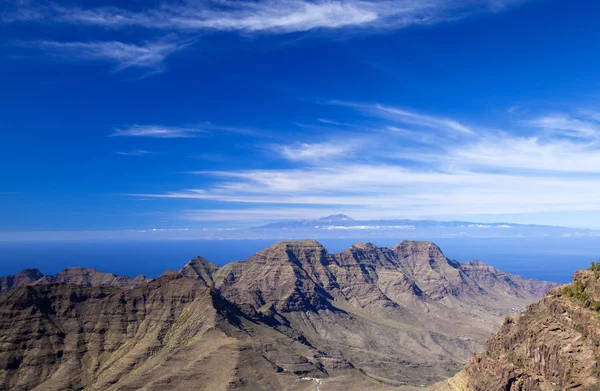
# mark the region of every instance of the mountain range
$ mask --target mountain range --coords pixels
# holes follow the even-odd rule
[[[430,242],[404,241],[390,249],[360,242],[335,255],[313,240],[279,242],[245,260],[218,267],[200,256],[193,259],[180,270],[168,271],[156,279],[118,277],[91,269],[70,268],[52,277],[31,269],[0,279],[0,347],[0,388],[15,390],[85,389],[89,390],[178,389],[227,390],[247,389],[256,390],[364,390],[411,389],[440,382],[458,373],[507,316],[518,314],[558,284],[524,279],[476,261],[461,264],[445,257],[439,247]]]

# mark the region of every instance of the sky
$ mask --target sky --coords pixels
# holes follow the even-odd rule
[[[0,0],[0,233],[108,231],[254,226],[271,221],[319,217],[342,212],[356,219],[428,219],[547,224],[600,229],[600,29],[598,25],[600,3],[587,0],[335,0],[178,1],[53,1]]]

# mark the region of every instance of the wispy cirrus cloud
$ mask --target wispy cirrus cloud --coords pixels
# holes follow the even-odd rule
[[[583,114],[580,118],[575,118],[569,115],[560,113],[545,116],[531,120],[527,123],[535,127],[541,128],[558,135],[562,135],[575,138],[588,139],[597,140],[600,136],[600,118],[595,117],[594,113]]]
[[[349,102],[333,100],[325,103],[331,105],[346,106],[358,110],[375,117],[381,117],[392,121],[414,126],[437,130],[435,131],[450,132],[467,135],[474,133],[469,127],[454,119],[437,116],[428,115],[396,107],[392,107],[379,104],[369,104]]]
[[[18,45],[29,48],[39,50],[51,56],[72,61],[102,61],[115,64],[118,71],[129,68],[143,68],[158,71],[164,70],[164,59],[186,45],[181,43],[164,41],[147,41],[136,44],[125,43],[118,41],[100,41],[82,42],[46,41],[39,41],[19,42]]]
[[[191,138],[196,137],[205,132],[203,129],[191,127],[175,127],[156,125],[134,125],[125,127],[115,128],[113,133],[108,136],[111,137],[135,137],[158,138],[168,139],[173,138]]]
[[[560,139],[547,139],[539,137],[524,137],[507,134],[487,134],[471,142],[444,146],[442,154],[423,151],[406,150],[398,152],[395,156],[402,159],[420,162],[424,164],[446,166],[450,167],[454,170],[482,171],[509,172],[513,175],[534,176],[554,176],[565,179],[570,174],[600,174],[600,148],[586,143]]]
[[[51,40],[33,40],[21,45],[39,50],[49,55],[77,61],[101,61],[115,63],[117,71],[130,68],[142,68],[152,70],[149,75],[166,70],[166,58],[193,43],[200,35],[215,32],[228,32],[240,34],[259,34],[273,35],[308,31],[317,29],[331,31],[357,30],[361,33],[398,29],[416,25],[429,25],[458,20],[473,14],[485,12],[498,12],[510,6],[527,0],[297,0],[223,1],[219,0],[197,1],[176,1],[172,0],[149,5],[113,3],[102,6],[93,6],[88,2],[77,1],[61,2],[17,2],[0,14],[0,23],[7,24],[23,23],[43,25],[50,28],[71,25],[85,30],[85,38],[67,42]],[[106,31],[116,34],[126,30],[127,39],[120,38],[110,41],[89,39]],[[134,41],[130,37],[151,37],[144,41]]]
[[[411,125],[415,125],[435,129],[442,131],[450,131],[466,135],[473,134],[473,131],[468,127],[453,119],[446,118],[427,115],[417,113],[408,111],[402,109],[389,107],[380,105],[374,105],[371,109],[397,118],[401,122]]]
[[[157,7],[140,9],[122,8],[114,6],[94,7],[85,7],[76,4],[68,5],[57,3],[19,7],[5,13],[2,19],[5,22],[34,22],[75,24],[116,29],[130,27],[187,32],[208,30],[283,33],[305,31],[317,28],[336,29],[350,27],[400,28],[417,24],[430,24],[459,19],[474,13],[483,12],[498,12],[511,5],[522,2],[522,0],[332,0],[309,1],[305,0],[264,0],[260,1],[243,1],[163,2]]]
[[[319,162],[325,160],[338,158],[341,156],[352,154],[352,152],[355,148],[351,142],[347,142],[340,140],[335,140],[335,141],[316,143],[298,143],[291,145],[285,145],[274,147],[285,158],[292,161]]]
[[[161,194],[139,194],[138,196],[172,199],[190,199],[219,201],[232,204],[247,204],[270,205],[269,209],[275,214],[292,206],[302,205],[321,210],[329,206],[329,210],[342,207],[374,212],[383,210],[390,216],[416,216],[455,214],[497,214],[581,210],[600,210],[600,202],[596,196],[600,186],[596,178],[534,177],[521,175],[465,172],[435,172],[419,170],[411,171],[397,167],[368,165],[369,166],[331,167],[326,169],[306,168],[296,170],[254,171],[227,173],[205,173],[225,179],[206,189],[192,189]]]
[[[600,202],[596,195],[600,190],[600,145],[581,138],[567,138],[527,123],[532,136],[522,137],[520,131],[499,131],[465,124],[453,119],[380,105],[348,106],[365,117],[371,116],[375,122],[364,131],[345,132],[327,142],[293,142],[281,146],[282,157],[298,166],[290,169],[253,169],[195,172],[211,185],[199,188],[170,191],[160,194],[139,194],[140,196],[170,199],[189,199],[217,201],[229,205],[258,205],[249,209],[271,210],[274,215],[288,209],[311,209],[322,213],[323,209],[351,210],[358,215],[391,216],[412,216],[532,213],[537,212],[600,211]],[[432,135],[428,143],[415,137],[422,133]],[[373,132],[377,126],[398,131]],[[363,159],[347,157],[360,155]],[[319,152],[327,158],[319,159]],[[583,121],[570,114],[573,119]]]

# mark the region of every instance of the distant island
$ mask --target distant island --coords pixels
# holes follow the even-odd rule
[[[29,232],[25,235],[19,232],[0,232],[0,241],[43,240],[191,240],[214,239],[298,239],[311,238],[320,239],[351,238],[374,239],[396,238],[400,237],[410,239],[435,238],[524,238],[547,237],[593,237],[600,236],[599,230],[542,225],[518,224],[507,222],[485,223],[481,222],[399,219],[358,220],[344,214],[333,214],[322,218],[281,221],[253,227],[191,228],[151,228],[114,231],[79,231]]]

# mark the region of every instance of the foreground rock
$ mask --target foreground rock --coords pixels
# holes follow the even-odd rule
[[[448,381],[442,383],[433,389],[447,391],[499,391],[600,390],[600,283],[598,271],[588,270],[575,272],[572,284],[551,290],[543,300],[531,305],[522,316],[508,317],[498,332],[487,342],[485,351],[474,356],[465,369]]]
[[[128,279],[80,268],[70,268],[55,276],[36,279],[34,274],[11,279],[11,292],[0,297],[0,389],[28,390],[32,389],[145,390],[182,389],[222,390],[246,389],[259,390],[314,390],[318,384],[320,390],[381,390],[404,386],[430,384],[456,374],[507,314],[518,312],[528,304],[541,297],[552,284],[523,279],[479,263],[460,264],[446,258],[434,243],[406,241],[390,249],[360,242],[339,254],[330,254],[317,241],[280,242],[243,261],[230,263],[220,268],[198,256],[177,272],[171,271],[155,280]]]

